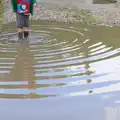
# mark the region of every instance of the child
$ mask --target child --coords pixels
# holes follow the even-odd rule
[[[11,0],[12,6],[13,8],[13,12],[17,13],[16,14],[16,25],[18,29],[18,40],[22,40],[23,38],[23,32],[24,34],[24,38],[28,38],[29,34],[29,28],[28,30],[29,26],[29,16],[30,14],[33,15],[33,7],[36,7],[37,6],[36,1],[37,0]]]

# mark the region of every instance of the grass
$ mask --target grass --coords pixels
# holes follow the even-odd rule
[[[104,4],[115,3],[118,1],[114,0],[93,0],[93,4]]]
[[[4,1],[0,0],[0,28],[3,20],[3,2]]]
[[[68,10],[68,16],[72,16],[70,17],[74,18],[74,20],[79,22],[88,24],[91,23],[98,23],[99,20],[96,20],[96,18],[94,18],[92,14],[89,10],[83,9],[79,10],[81,9],[73,9],[69,10],[68,8],[67,12]]]

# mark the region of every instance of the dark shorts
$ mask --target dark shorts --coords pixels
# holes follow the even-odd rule
[[[16,24],[17,28],[29,27],[29,15],[19,14],[21,13],[16,13]]]

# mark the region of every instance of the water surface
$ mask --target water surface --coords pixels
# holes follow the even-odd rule
[[[96,107],[103,108],[107,106],[119,106],[120,100],[119,94],[120,92],[120,77],[119,73],[120,69],[120,33],[119,35],[120,28],[118,27],[113,28],[107,27],[102,27],[90,26],[79,24],[69,24],[53,22],[37,21],[31,21],[32,25],[30,29],[30,36],[29,41],[25,41],[22,43],[10,42],[16,40],[17,36],[16,29],[13,23],[4,26],[3,32],[0,35],[0,99],[10,99],[13,101],[9,101],[6,106],[13,107],[9,103],[19,106],[21,112],[22,108],[13,100],[17,99],[21,99],[21,105],[26,106],[25,109],[28,110],[30,106],[34,107],[38,105],[41,110],[43,109],[42,116],[46,109],[51,106],[53,111],[57,110],[53,107],[59,104],[59,108],[62,104],[64,107],[57,109],[61,111],[65,108],[69,110],[71,104],[71,110],[76,109],[78,105],[78,110],[82,109],[80,106],[84,107],[83,113],[79,115],[85,114],[86,109],[85,108],[89,106],[89,109],[96,111]],[[23,99],[37,99],[42,101],[41,103],[26,101]],[[98,116],[101,115],[100,119],[103,119],[103,112],[101,113],[97,112],[95,117],[90,119],[98,119]],[[72,112],[75,116],[80,114],[69,111],[69,116]],[[55,100],[55,102],[51,101],[51,98]],[[56,111],[56,115],[61,112]],[[40,108],[43,105],[47,106],[45,107]],[[46,99],[48,102],[44,103]],[[83,118],[86,120],[85,115]],[[49,110],[47,113],[51,113]],[[87,109],[90,112],[91,111]]]

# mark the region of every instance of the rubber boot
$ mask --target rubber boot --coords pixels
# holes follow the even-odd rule
[[[22,41],[23,39],[23,32],[18,32],[18,41]]]
[[[28,39],[29,33],[28,31],[24,31],[24,38],[27,39]]]

